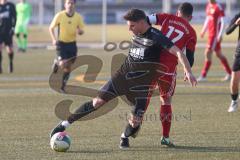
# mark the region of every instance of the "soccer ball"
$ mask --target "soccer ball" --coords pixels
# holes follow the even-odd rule
[[[55,134],[54,134],[51,139],[50,142],[51,149],[55,150],[53,151],[62,152],[66,152],[70,147],[71,142],[71,138],[69,136],[66,132],[59,132]]]

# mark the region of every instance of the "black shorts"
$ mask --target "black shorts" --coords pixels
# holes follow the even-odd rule
[[[240,53],[236,53],[235,56],[232,68],[232,72],[233,71],[235,72],[240,71]]]
[[[133,106],[132,112],[134,116],[135,115],[143,114],[148,106],[149,100],[151,96],[151,86],[143,85],[136,80],[132,80],[132,81],[126,78],[126,76],[121,74],[117,72],[101,89],[99,92],[98,96],[102,99],[106,101],[110,101],[112,99],[123,95],[127,98],[122,100],[127,100],[127,104],[129,104]],[[148,82],[144,83],[147,84]]]
[[[12,46],[13,44],[13,36],[8,34],[0,34],[0,44],[4,43],[6,46]]]
[[[72,58],[76,58],[77,54],[77,47],[76,42],[71,42],[67,43],[59,41],[57,44],[57,52],[58,56],[60,56],[62,60],[70,59]]]

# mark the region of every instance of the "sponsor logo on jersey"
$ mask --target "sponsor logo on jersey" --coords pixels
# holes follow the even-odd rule
[[[142,59],[144,59],[144,50],[146,49],[142,48],[131,48],[130,51],[130,55],[135,58]]]

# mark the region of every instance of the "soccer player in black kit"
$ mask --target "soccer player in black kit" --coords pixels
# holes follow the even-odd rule
[[[240,77],[240,11],[239,13],[235,15],[235,16],[231,21],[229,25],[226,30],[226,33],[227,35],[230,34],[238,27],[239,31],[238,38],[238,44],[236,50],[234,61],[232,68],[232,74],[231,81],[230,85],[231,95],[232,100],[228,110],[228,112],[234,112],[237,110],[238,106],[238,93]]]
[[[0,0],[0,73],[2,73],[2,52],[3,44],[5,44],[8,53],[9,59],[9,72],[12,73],[13,71],[13,59],[14,55],[13,46],[13,41],[14,29],[16,22],[16,11],[15,6],[13,3],[9,2],[6,1],[8,0]]]
[[[118,96],[125,95],[133,107],[131,116],[124,132],[122,133],[119,148],[128,148],[129,144],[128,137],[134,137],[139,129],[142,121],[142,119],[147,107],[152,89],[156,80],[158,68],[162,68],[158,63],[160,54],[163,49],[167,49],[170,53],[178,56],[180,61],[184,68],[186,79],[190,82],[192,86],[196,85],[196,79],[192,74],[190,65],[185,55],[167,38],[158,30],[150,26],[147,21],[147,18],[143,10],[135,9],[131,9],[124,15],[124,19],[126,20],[130,30],[133,34],[132,39],[132,44],[129,50],[129,54],[120,68],[101,89],[97,97],[79,107],[75,112],[68,117],[68,119],[61,122],[54,128],[50,134],[51,138],[55,133],[64,131],[71,124],[76,121],[92,112],[96,111],[105,104]]]

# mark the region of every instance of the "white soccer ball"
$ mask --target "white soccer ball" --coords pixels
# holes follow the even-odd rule
[[[65,132],[59,132],[55,134],[54,134],[51,139],[50,142],[51,149],[55,150],[53,151],[62,152],[66,152],[70,147],[71,143],[71,139],[67,133]]]

